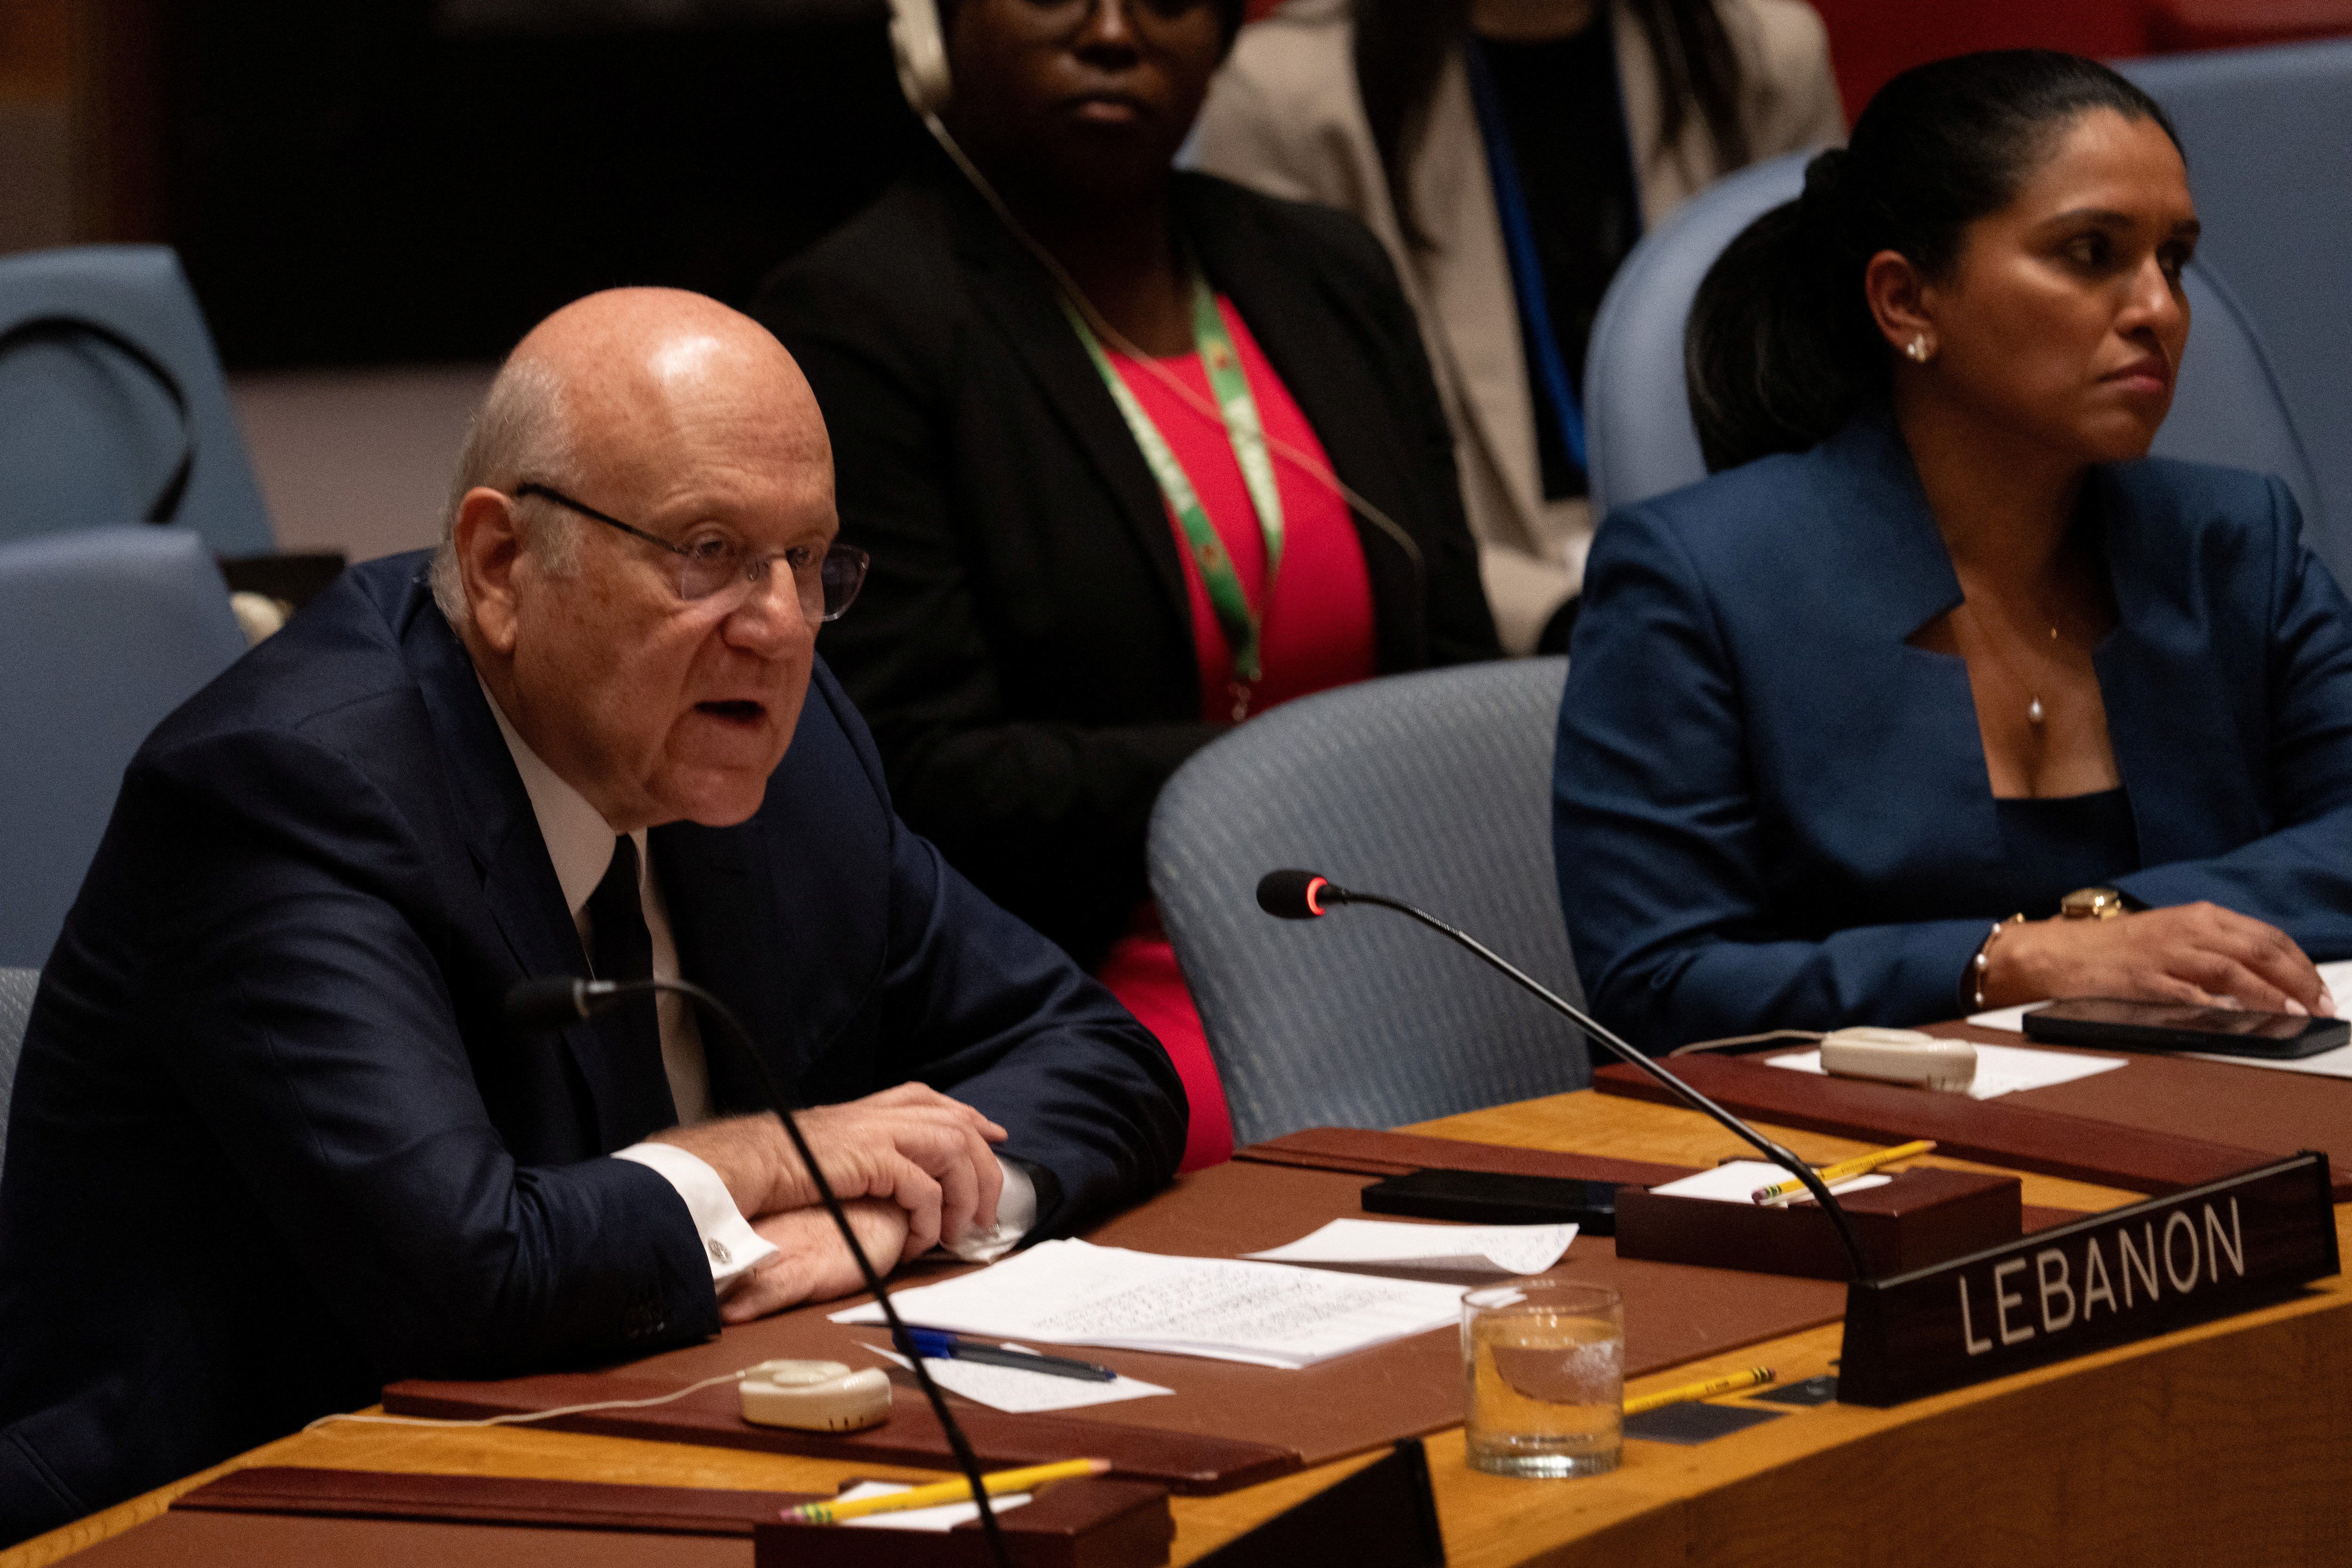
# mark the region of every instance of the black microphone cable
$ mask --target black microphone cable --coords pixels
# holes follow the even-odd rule
[[[1797,1178],[1830,1216],[1848,1254],[1856,1281],[1873,1277],[1844,1211],[1811,1167],[1626,1042],[1471,936],[1413,906],[1385,896],[1349,890],[1311,871],[1287,868],[1265,873],[1256,888],[1257,902],[1266,913],[1285,920],[1312,920],[1326,914],[1330,907],[1347,903],[1373,905],[1404,914],[1459,943],[1568,1018],[1588,1037],[1660,1083],[1683,1101],[1703,1111]]]
[[[748,1060],[857,1268],[864,1283],[879,1305],[899,1353],[906,1358],[947,1439],[960,1470],[971,1487],[981,1526],[998,1568],[1012,1568],[1012,1561],[976,1456],[898,1313],[881,1277],[859,1243],[842,1205],[807,1142],[790,1105],[733,1010],[709,991],[684,980],[589,981],[568,975],[525,979],[509,990],[503,1005],[509,1021],[528,1031],[545,1032],[590,1016],[640,994],[667,991],[687,997],[706,1016],[718,1020],[738,1052]]]

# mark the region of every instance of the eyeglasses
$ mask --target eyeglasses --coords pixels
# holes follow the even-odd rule
[[[588,506],[547,485],[531,480],[517,485],[513,498],[538,497],[656,546],[676,558],[671,581],[681,600],[698,602],[730,587],[764,585],[776,561],[782,560],[793,573],[803,612],[812,622],[831,622],[844,614],[856,597],[871,562],[867,552],[838,542],[821,550],[815,545],[797,545],[778,552],[753,553],[731,536],[716,532],[679,545]]]

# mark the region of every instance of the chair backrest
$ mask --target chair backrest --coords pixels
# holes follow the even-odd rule
[[[0,967],[0,1172],[5,1172],[7,1127],[16,1071],[39,974],[36,970]]]
[[[208,331],[174,252],[157,246],[88,246],[33,252],[0,258],[0,541],[118,522],[172,521],[194,529],[222,556],[257,555],[276,550],[274,533]]]
[[[1599,514],[1699,480],[1706,475],[1688,406],[1683,354],[1685,325],[1697,287],[1718,255],[1758,216],[1801,193],[1806,154],[1790,154],[1735,174],[1689,202],[1630,255],[1603,299],[1588,356],[1586,398],[1591,494]],[[2226,286],[2200,259],[2185,276],[2192,327],[2172,410],[2153,445],[2156,454],[2251,468],[2283,478],[2305,511],[2310,541],[2342,578],[2352,561],[2329,554],[2338,542],[2322,523],[2321,491],[2292,415],[2253,328]]]
[[[2216,51],[2120,62],[2117,68],[2162,104],[2179,129],[2204,228],[2200,257],[2227,279],[2259,334],[2310,454],[2319,504],[2304,499],[2314,546],[2341,580],[2352,581],[2352,379],[2344,370],[2352,361],[2352,279],[2346,267],[2352,251],[2352,39]]]
[[[186,529],[118,525],[0,544],[0,735],[9,739],[0,749],[0,965],[36,966],[45,963],[109,820],[125,765],[155,724],[241,655],[247,646],[205,542]]]
[[[1574,1027],[1438,935],[1392,912],[1351,907],[1318,922],[1277,921],[1256,907],[1254,888],[1265,870],[1297,866],[1415,903],[1468,931],[1544,983],[1580,1001],[1550,853],[1550,772],[1566,659],[1486,664],[1376,680],[1296,701],[1261,716],[1195,754],[1163,788],[1150,826],[1150,871],[1160,914],[1199,1006],[1242,1144],[1316,1124],[1384,1127],[1583,1086],[1591,1075],[1583,1043]]]

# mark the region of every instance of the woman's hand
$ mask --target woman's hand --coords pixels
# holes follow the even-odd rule
[[[2097,920],[2052,920],[2018,923],[2006,928],[1989,952],[1984,990],[1987,1005],[1995,1006],[2054,998],[2097,996],[2333,1016],[2336,1005],[2312,962],[2288,936],[2271,925],[2204,901]]]

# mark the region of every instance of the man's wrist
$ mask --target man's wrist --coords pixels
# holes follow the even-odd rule
[[[775,1256],[778,1249],[753,1231],[718,1171],[697,1154],[673,1142],[650,1140],[616,1152],[614,1157],[646,1166],[667,1180],[685,1204],[711,1268],[713,1286],[723,1296],[755,1268]]]
[[[1024,1163],[997,1156],[1004,1182],[999,1199],[996,1226],[985,1231],[974,1226],[955,1241],[943,1244],[943,1249],[969,1262],[992,1262],[1018,1247],[1034,1227],[1040,1212],[1038,1183]]]

